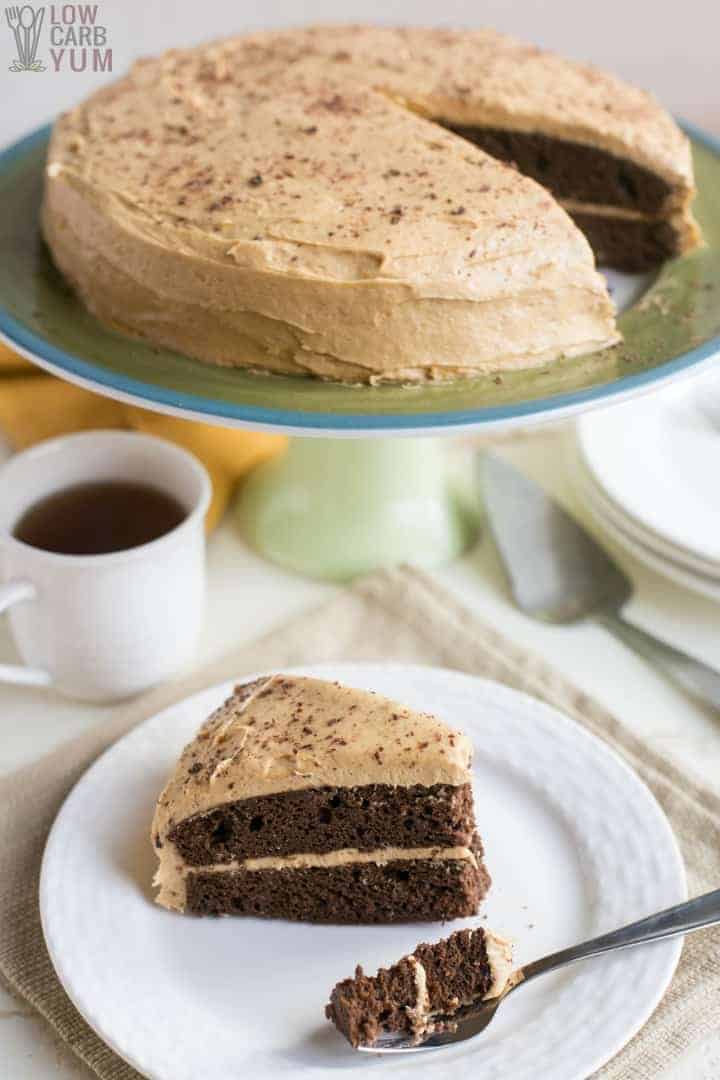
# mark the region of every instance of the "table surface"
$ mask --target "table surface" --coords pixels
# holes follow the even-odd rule
[[[457,562],[434,572],[434,577],[476,613],[519,644],[534,650],[610,709],[657,750],[720,789],[720,739],[717,717],[683,695],[601,628],[588,622],[568,627],[553,627],[531,621],[512,607],[491,539],[484,532],[477,546]],[[209,600],[205,631],[196,662],[199,666],[223,654],[231,645],[249,641],[333,595],[336,587],[291,575],[259,558],[243,544],[230,516],[209,542]],[[0,773],[8,773],[112,714],[119,706],[88,706],[64,700],[50,692],[0,686]],[[703,659],[720,667],[720,637],[717,633],[718,606],[673,585],[626,556],[621,559],[637,585],[627,615]],[[69,1079],[91,1076],[54,1037],[45,1023],[9,995],[0,990],[0,1075],[13,1080]],[[502,450],[583,518],[572,487],[568,465],[568,431],[556,429],[506,440]],[[699,1046],[667,1077],[709,1080],[720,1075],[720,1038]],[[0,627],[0,662],[16,658],[6,626]]]

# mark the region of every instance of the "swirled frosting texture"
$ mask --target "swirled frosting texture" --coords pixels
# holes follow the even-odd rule
[[[96,316],[120,330],[215,363],[350,381],[415,380],[530,366],[604,347],[617,339],[612,306],[585,238],[543,188],[425,117],[532,127],[602,144],[654,165],[676,182],[690,184],[687,149],[676,127],[650,99],[600,74],[523,46],[493,33],[327,27],[240,37],[139,62],[125,78],[95,94],[57,122],[50,148],[43,219],[45,234],[58,264]]]

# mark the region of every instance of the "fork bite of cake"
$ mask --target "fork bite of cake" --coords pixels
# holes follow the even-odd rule
[[[371,977],[365,975],[360,966],[353,975],[334,986],[325,1014],[354,1047],[373,1047],[385,1035],[405,1036],[412,1042],[419,1042],[435,1032],[451,1028],[465,1006],[498,997],[506,986],[512,967],[512,947],[510,942],[483,928],[460,930],[435,944],[421,944],[409,955]]]

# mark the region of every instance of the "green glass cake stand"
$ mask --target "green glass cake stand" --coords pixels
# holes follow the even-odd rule
[[[450,560],[470,542],[477,526],[477,510],[450,473],[440,434],[496,429],[553,420],[655,389],[707,367],[720,349],[720,141],[690,127],[699,192],[696,205],[707,246],[666,264],[652,279],[608,275],[621,314],[622,345],[536,370],[436,385],[352,387],[309,379],[259,375],[206,365],[173,352],[123,338],[104,328],[83,309],[52,263],[39,235],[38,218],[49,129],[44,127],[0,154],[0,336],[41,367],[93,391],[151,409],[222,425],[287,433],[293,437],[283,455],[256,470],[242,492],[238,511],[245,535],[255,547],[284,566],[320,577],[343,580],[375,567],[406,561],[428,566]]]

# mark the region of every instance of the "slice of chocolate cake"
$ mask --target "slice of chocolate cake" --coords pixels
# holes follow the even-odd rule
[[[185,750],[157,805],[151,833],[159,864],[155,879],[158,903],[168,908],[200,914],[242,914],[336,923],[363,923],[450,919],[474,914],[489,885],[474,821],[470,768],[472,750],[469,740],[431,715],[418,713],[377,694],[307,677],[275,675],[238,687],[232,697],[209,718]]]
[[[382,969],[374,976],[368,977],[359,966],[354,977],[339,982],[332,991],[326,1015],[353,1046],[373,1046],[384,1033],[399,1033],[420,1041],[434,1031],[447,1028],[460,1009],[474,1002],[498,996],[503,990],[512,969],[512,951],[510,943],[485,929],[462,930],[435,944],[420,944],[413,953],[387,969]]]

